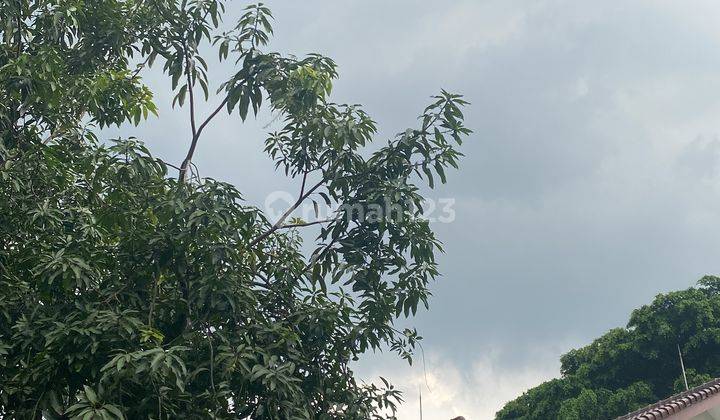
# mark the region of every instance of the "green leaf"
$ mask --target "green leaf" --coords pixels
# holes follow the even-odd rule
[[[94,405],[98,403],[98,399],[96,394],[95,393],[91,388],[86,385],[83,385],[85,395],[90,403]]]
[[[123,413],[117,406],[109,404],[105,404],[102,408],[113,415],[115,418],[123,420],[125,417]]]

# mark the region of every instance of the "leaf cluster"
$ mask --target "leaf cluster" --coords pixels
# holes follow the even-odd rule
[[[439,275],[435,254],[443,248],[421,213],[420,182],[446,181],[446,169],[457,166],[461,153],[455,149],[470,132],[463,124],[463,97],[442,91],[422,113],[416,127],[401,132],[382,147],[370,149],[377,126],[359,105],[337,104],[330,99],[336,68],[331,59],[315,54],[300,59],[267,50],[273,32],[271,11],[262,4],[248,6],[232,30],[217,34],[226,6],[217,0],[1,1],[2,43],[0,50],[0,389],[0,416],[18,418],[259,418],[391,418],[402,395],[389,382],[363,383],[350,368],[367,350],[391,349],[410,362],[420,337],[414,329],[397,329],[396,320],[429,305],[429,283]],[[301,184],[297,202],[276,222],[245,201],[236,186],[198,176],[191,163],[204,129],[219,112],[237,113],[244,120],[263,106],[267,106],[283,121],[281,129],[268,135],[264,151],[280,170]],[[188,108],[189,152],[179,167],[155,158],[139,139],[98,140],[95,127],[128,122],[138,124],[156,110],[150,90],[142,84],[143,69],[158,62],[168,76],[176,106]],[[328,220],[304,224],[289,223],[289,215],[305,201],[321,201],[341,209]],[[220,60],[234,60],[234,71],[214,92],[209,88],[209,64],[200,52],[214,46]],[[314,252],[304,255],[301,227],[315,226]],[[203,99],[220,103],[212,113],[200,120],[198,102]],[[390,209],[380,217],[367,217],[380,207]]]

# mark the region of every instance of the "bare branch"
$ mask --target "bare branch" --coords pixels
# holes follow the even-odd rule
[[[209,122],[215,117],[226,104],[228,100],[226,97],[221,104],[211,113],[203,123],[199,126],[192,139],[190,148],[188,152],[180,170],[181,172],[179,179],[184,181],[185,175],[187,171],[194,154],[200,135]]]
[[[142,63],[138,64],[136,70],[132,73],[131,78],[131,79],[135,79],[148,63],[152,54],[148,54],[144,61]]]
[[[304,173],[303,177],[302,182],[300,193],[299,195],[302,196],[304,193],[308,173],[307,169]]]
[[[300,227],[304,227],[331,222],[338,219],[334,218],[329,218],[327,219],[319,220],[310,222],[306,222],[293,224],[289,224],[281,226],[277,229],[283,229]]]
[[[187,43],[183,41],[186,71],[186,75],[187,87],[189,95],[190,120],[192,135],[191,145],[185,158],[181,165],[181,167],[178,180],[182,183],[186,182],[186,173],[195,151],[199,137],[198,134],[195,121],[195,105],[191,72],[190,61],[188,55]]]
[[[165,161],[159,158],[155,158],[156,161],[177,170],[181,170],[181,168],[175,165]]]
[[[273,225],[269,230],[260,235],[249,244],[249,248],[253,247],[266,238],[282,227],[284,222],[291,213],[298,208],[303,201],[325,182],[325,178],[312,187],[306,192],[298,198],[298,199]]]

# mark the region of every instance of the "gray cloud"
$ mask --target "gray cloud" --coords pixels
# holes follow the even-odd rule
[[[467,418],[486,418],[505,400],[548,374],[546,366],[557,367],[557,357],[571,347],[583,344],[612,327],[625,324],[630,311],[663,291],[687,287],[705,273],[720,273],[719,164],[720,58],[720,30],[712,19],[720,10],[715,2],[615,1],[589,3],[556,0],[526,1],[380,2],[314,2],[270,2],[277,20],[275,49],[300,55],[316,51],[336,58],[342,73],[334,91],[335,100],[363,104],[382,126],[381,139],[412,125],[430,96],[442,87],[466,94],[473,104],[468,111],[468,123],[477,133],[467,142],[462,170],[449,176],[449,184],[430,196],[456,198],[457,220],[451,224],[435,224],[448,252],[441,259],[444,276],[434,287],[433,307],[413,321],[425,336],[425,349],[449,372],[477,372],[446,379],[472,387],[484,382],[504,384],[494,400],[477,402],[464,392],[437,403],[436,409],[466,407]],[[260,157],[265,125],[273,118],[265,114],[243,126],[237,117],[222,117],[203,140],[196,161],[203,174],[234,182],[251,202],[261,204],[268,191],[294,188],[292,183],[274,172],[270,161]],[[184,111],[169,111],[170,96],[159,95],[163,117],[133,131],[161,154],[178,162],[188,140]],[[417,385],[417,372],[385,361],[382,365],[407,386]],[[160,93],[170,85],[155,71],[147,78]],[[222,65],[212,72],[217,81],[230,70]],[[374,366],[360,365],[367,376],[378,373]],[[519,378],[514,389],[501,378]]]

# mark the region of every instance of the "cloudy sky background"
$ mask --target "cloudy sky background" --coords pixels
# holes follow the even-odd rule
[[[435,285],[431,311],[419,315],[414,322],[425,338],[427,385],[421,362],[411,367],[386,356],[371,357],[358,368],[364,378],[386,375],[407,392],[400,419],[418,419],[418,387],[422,385],[425,419],[443,419],[462,414],[469,419],[488,419],[508,400],[558,373],[558,356],[627,321],[631,309],[649,302],[657,293],[689,287],[704,274],[719,273],[720,147],[720,4],[715,1],[675,2],[656,0],[586,2],[566,0],[414,1],[267,1],[277,20],[272,50],[301,55],[316,51],[336,59],[341,73],[332,97],[337,102],[362,103],[382,128],[378,141],[412,126],[431,96],[441,88],[465,94],[472,104],[467,113],[467,123],[476,133],[466,142],[461,171],[449,174],[449,184],[429,193],[431,198],[455,198],[456,221],[434,225],[448,252],[439,258],[444,276]],[[203,135],[195,160],[201,174],[233,182],[253,204],[262,205],[269,191],[296,191],[299,186],[274,172],[272,163],[261,152],[271,114],[265,113],[243,125],[237,115],[220,117]],[[180,163],[189,139],[186,110],[170,110],[169,82],[156,69],[146,76],[161,109],[161,118],[118,132],[143,138],[158,156]],[[210,76],[219,83],[231,73],[229,65],[215,66]],[[231,21],[245,2],[229,2]],[[200,115],[206,114],[214,104],[200,106]]]

